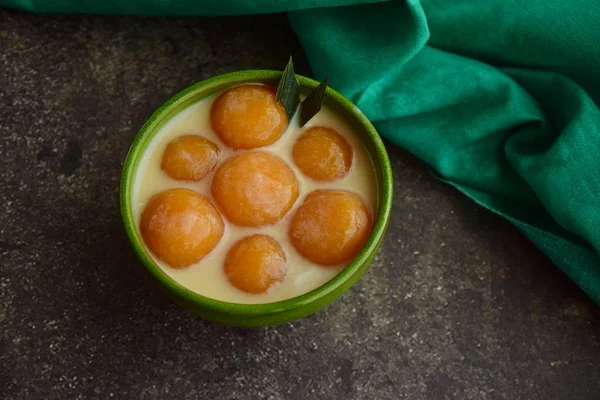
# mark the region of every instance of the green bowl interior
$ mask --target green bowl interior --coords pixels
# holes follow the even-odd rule
[[[357,107],[335,90],[328,87],[324,103],[353,125],[360,134],[376,170],[378,197],[377,213],[373,230],[367,242],[361,251],[349,265],[335,277],[323,285],[303,295],[286,300],[263,304],[239,304],[212,299],[193,292],[171,279],[153,260],[144,244],[137,228],[137,217],[133,215],[131,204],[131,193],[138,165],[148,145],[165,124],[183,110],[202,99],[227,88],[245,83],[261,83],[276,86],[281,75],[280,71],[258,70],[247,70],[220,75],[197,83],[177,94],[158,109],[143,126],[134,139],[126,158],[121,178],[120,197],[121,212],[126,231],[135,251],[144,265],[155,278],[169,291],[196,305],[219,312],[235,315],[263,315],[282,312],[315,302],[335,290],[356,273],[367,266],[369,255],[375,251],[384,233],[391,209],[392,195],[392,179],[389,161],[383,142],[370,122]],[[320,82],[298,75],[299,86],[304,90],[316,87]]]

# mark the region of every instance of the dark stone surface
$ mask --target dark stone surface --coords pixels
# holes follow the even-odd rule
[[[395,399],[600,399],[600,312],[576,287],[506,222],[484,211],[432,177],[417,160],[390,146],[396,181],[393,219],[385,243],[369,273],[346,295],[329,308],[305,320],[279,327],[249,330],[228,328],[206,323],[182,311],[151,287],[129,248],[121,226],[117,201],[120,167],[131,140],[149,114],[174,93],[193,82],[221,72],[254,67],[281,68],[291,51],[301,72],[309,72],[301,49],[282,15],[250,18],[188,19],[37,16],[0,10],[0,336],[0,397],[8,399]]]

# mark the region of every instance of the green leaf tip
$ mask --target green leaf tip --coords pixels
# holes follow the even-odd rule
[[[276,101],[282,105],[288,117],[288,120],[291,120],[300,103],[300,95],[299,86],[295,74],[292,58],[291,56],[282,74],[282,76],[279,82],[276,94]]]
[[[320,111],[327,88],[328,78],[327,76],[301,103],[300,98],[300,88],[295,74],[292,57],[290,56],[289,60],[283,72],[277,88],[276,97],[276,101],[282,105],[290,121],[299,108],[299,124],[301,128],[316,115]]]
[[[323,101],[327,87],[328,77],[324,77],[326,78],[304,99],[300,105],[299,124],[301,128],[316,115],[320,110],[322,106]]]

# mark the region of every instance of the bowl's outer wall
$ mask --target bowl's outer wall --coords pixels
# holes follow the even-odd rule
[[[158,286],[162,290],[178,305],[207,320],[234,326],[260,326],[281,324],[307,316],[328,305],[350,288],[365,273],[381,244],[389,221],[393,189],[390,163],[384,146],[375,129],[359,110],[339,93],[329,88],[327,92],[325,102],[348,119],[360,133],[375,167],[378,190],[378,210],[373,231],[363,250],[347,268],[331,280],[320,287],[302,296],[276,303],[256,305],[242,305],[217,301],[195,294],[173,281],[154,263],[137,233],[136,218],[131,211],[131,191],[133,183],[134,173],[145,148],[164,125],[181,111],[203,98],[232,86],[247,83],[261,83],[275,86],[282,73],[277,71],[249,70],[220,75],[195,84],[175,95],[156,111],[144,125],[134,139],[125,162],[121,179],[120,201],[123,221],[134,250]],[[301,88],[315,88],[319,82],[298,75]]]

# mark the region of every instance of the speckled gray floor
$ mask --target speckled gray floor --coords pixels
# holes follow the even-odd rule
[[[150,285],[129,248],[119,218],[117,199],[120,168],[132,137],[151,112],[174,93],[193,82],[220,72],[256,67],[281,68],[292,52],[300,72],[309,73],[303,53],[283,16],[216,19],[189,19],[35,16],[0,9],[0,398],[13,399],[352,399],[567,399],[600,399],[600,312],[582,293],[508,224],[483,210],[433,178],[419,162],[402,151],[389,146],[395,174],[395,202],[390,230],[372,269],[355,288],[328,309],[302,321],[280,327],[249,330],[227,328],[206,323],[177,308]]]

